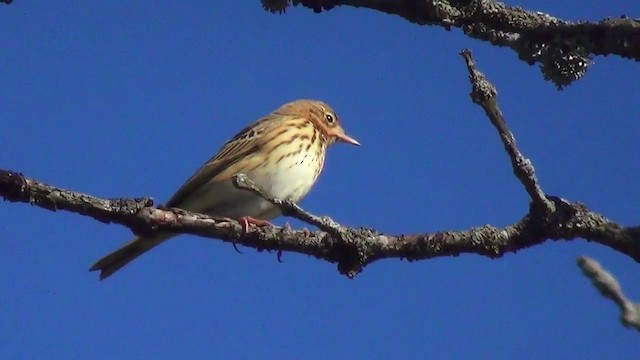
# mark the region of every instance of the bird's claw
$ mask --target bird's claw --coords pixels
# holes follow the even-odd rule
[[[273,225],[269,222],[265,220],[258,219],[248,216],[243,216],[238,219],[238,222],[241,223],[242,227],[242,234],[243,236],[248,233],[250,228],[250,224],[254,225],[255,226],[269,226]],[[234,248],[239,254],[243,254],[238,248],[236,242],[235,244],[235,240],[232,244]]]
[[[240,254],[244,254],[244,253],[240,251],[238,247],[236,242],[234,241],[232,241],[232,245],[235,251]]]

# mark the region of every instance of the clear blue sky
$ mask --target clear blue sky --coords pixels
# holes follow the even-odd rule
[[[500,104],[523,152],[533,160],[544,188],[550,193],[583,202],[624,225],[639,224],[640,82],[640,64],[613,56],[597,59],[585,78],[559,93],[536,69],[518,61],[514,52],[469,39],[459,32],[413,25],[399,18],[361,9],[339,8],[319,15],[298,6],[280,17],[262,11],[259,1],[99,1],[33,2],[16,0],[11,6],[0,6],[0,117],[0,166],[52,184],[105,197],[151,196],[161,203],[234,132],[283,103],[298,98],[318,98],[335,106],[346,129],[364,145],[358,148],[339,144],[330,150],[324,172],[302,206],[352,226],[370,226],[389,233],[413,233],[515,223],[528,209],[528,196],[514,176],[497,135],[479,107],[470,102],[466,67],[457,52],[470,46],[480,68],[498,88]],[[639,334],[618,324],[618,309],[595,291],[575,265],[577,255],[593,256],[617,275],[628,295],[640,301],[640,264],[605,247],[580,241],[549,243],[495,261],[472,255],[411,263],[394,260],[375,262],[353,281],[339,275],[334,265],[287,252],[281,265],[273,255],[245,248],[243,256],[219,241],[184,235],[156,249],[103,283],[86,270],[94,261],[132,237],[127,229],[71,214],[0,202],[0,359],[254,359],[525,358],[604,359],[616,354],[620,360],[640,358]],[[530,1],[509,4],[545,11],[562,18],[596,20],[607,16],[640,15],[639,2]]]

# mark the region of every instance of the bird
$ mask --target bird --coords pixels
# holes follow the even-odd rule
[[[338,141],[357,146],[361,144],[345,132],[335,111],[325,101],[301,99],[289,102],[244,128],[223,145],[216,154],[200,167],[174,194],[165,205],[211,216],[237,219],[248,232],[249,225],[262,226],[270,225],[269,221],[281,215],[280,209],[254,192],[235,187],[232,181],[234,175],[243,173],[260,188],[275,198],[299,202],[311,189],[323,169],[327,148]],[[89,271],[100,271],[99,280],[106,279],[141,255],[178,234],[167,232],[160,232],[151,236],[135,238],[116,250],[103,257],[90,267]]]

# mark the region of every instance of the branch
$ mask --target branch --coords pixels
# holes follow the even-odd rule
[[[627,327],[633,327],[640,332],[640,304],[632,302],[625,296],[618,281],[596,261],[584,256],[580,256],[577,261],[578,265],[581,269],[586,277],[590,279],[593,284],[600,292],[603,296],[612,300],[617,304],[621,312],[620,318],[623,325]]]
[[[555,217],[564,216],[563,212],[567,210],[565,201],[545,195],[536,177],[534,168],[530,160],[524,157],[517,148],[515,139],[509,130],[497,103],[497,92],[495,88],[476,67],[469,50],[463,50],[461,54],[465,60],[467,66],[472,87],[471,97],[473,102],[481,106],[498,132],[511,161],[514,172],[529,194],[532,200],[530,215],[537,215],[542,222],[553,222]],[[626,326],[632,326],[640,331],[640,305],[632,303],[625,298],[617,281],[595,261],[585,257],[580,257],[577,262],[585,274],[601,292],[604,296],[612,299],[620,306],[622,323]],[[631,237],[637,237],[639,228],[627,229]],[[638,247],[637,239],[628,245]]]
[[[377,260],[389,258],[403,258],[411,261],[470,253],[495,258],[552,240],[570,240],[581,238],[607,246],[640,262],[640,228],[625,228],[590,210],[584,205],[571,203],[555,197],[550,197],[559,216],[554,216],[552,221],[543,221],[532,212],[516,223],[503,228],[498,228],[488,225],[463,231],[448,231],[429,234],[401,235],[388,235],[369,228],[352,228],[337,224],[333,220],[312,215],[289,202],[273,199],[274,203],[282,209],[284,213],[324,228],[328,231],[298,231],[285,227],[256,227],[244,235],[241,224],[231,219],[217,218],[173,208],[164,209],[150,206],[152,201],[148,199],[104,199],[51,186],[26,177],[19,173],[0,169],[0,196],[9,201],[27,203],[53,211],[62,210],[81,214],[106,223],[115,223],[130,228],[134,233],[147,235],[156,231],[166,231],[196,235],[255,248],[259,250],[289,251],[312,256],[338,265],[339,272],[352,278],[367,265]]]
[[[541,206],[544,212],[548,215],[554,212],[554,206],[546,197],[536,177],[534,168],[530,160],[524,157],[517,148],[515,138],[509,129],[497,103],[497,90],[485,77],[482,73],[478,71],[472,57],[470,50],[464,50],[460,53],[465,60],[472,85],[472,91],[470,95],[473,102],[481,106],[498,132],[505,148],[510,158],[515,175],[521,181],[532,200],[535,204]]]
[[[429,25],[440,26],[446,29],[459,28],[468,36],[499,46],[509,47],[517,53],[519,58],[531,65],[538,63],[545,79],[553,81],[559,89],[582,77],[590,65],[592,55],[615,55],[640,61],[640,21],[623,17],[616,19],[608,18],[596,23],[583,21],[577,22],[562,20],[541,12],[525,10],[519,7],[511,7],[493,0],[459,1],[434,0],[430,1],[402,0],[261,0],[263,8],[271,12],[284,12],[290,4],[295,6],[299,4],[319,12],[341,6],[363,7],[398,16],[418,25]]]

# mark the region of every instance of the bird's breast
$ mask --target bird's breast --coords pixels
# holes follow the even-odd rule
[[[316,143],[309,146],[302,141],[298,144],[293,144],[274,149],[273,154],[271,154],[263,164],[255,169],[252,174],[248,174],[252,179],[258,185],[277,198],[298,201],[304,197],[309,191],[315,182],[323,166],[324,160],[324,151]]]

